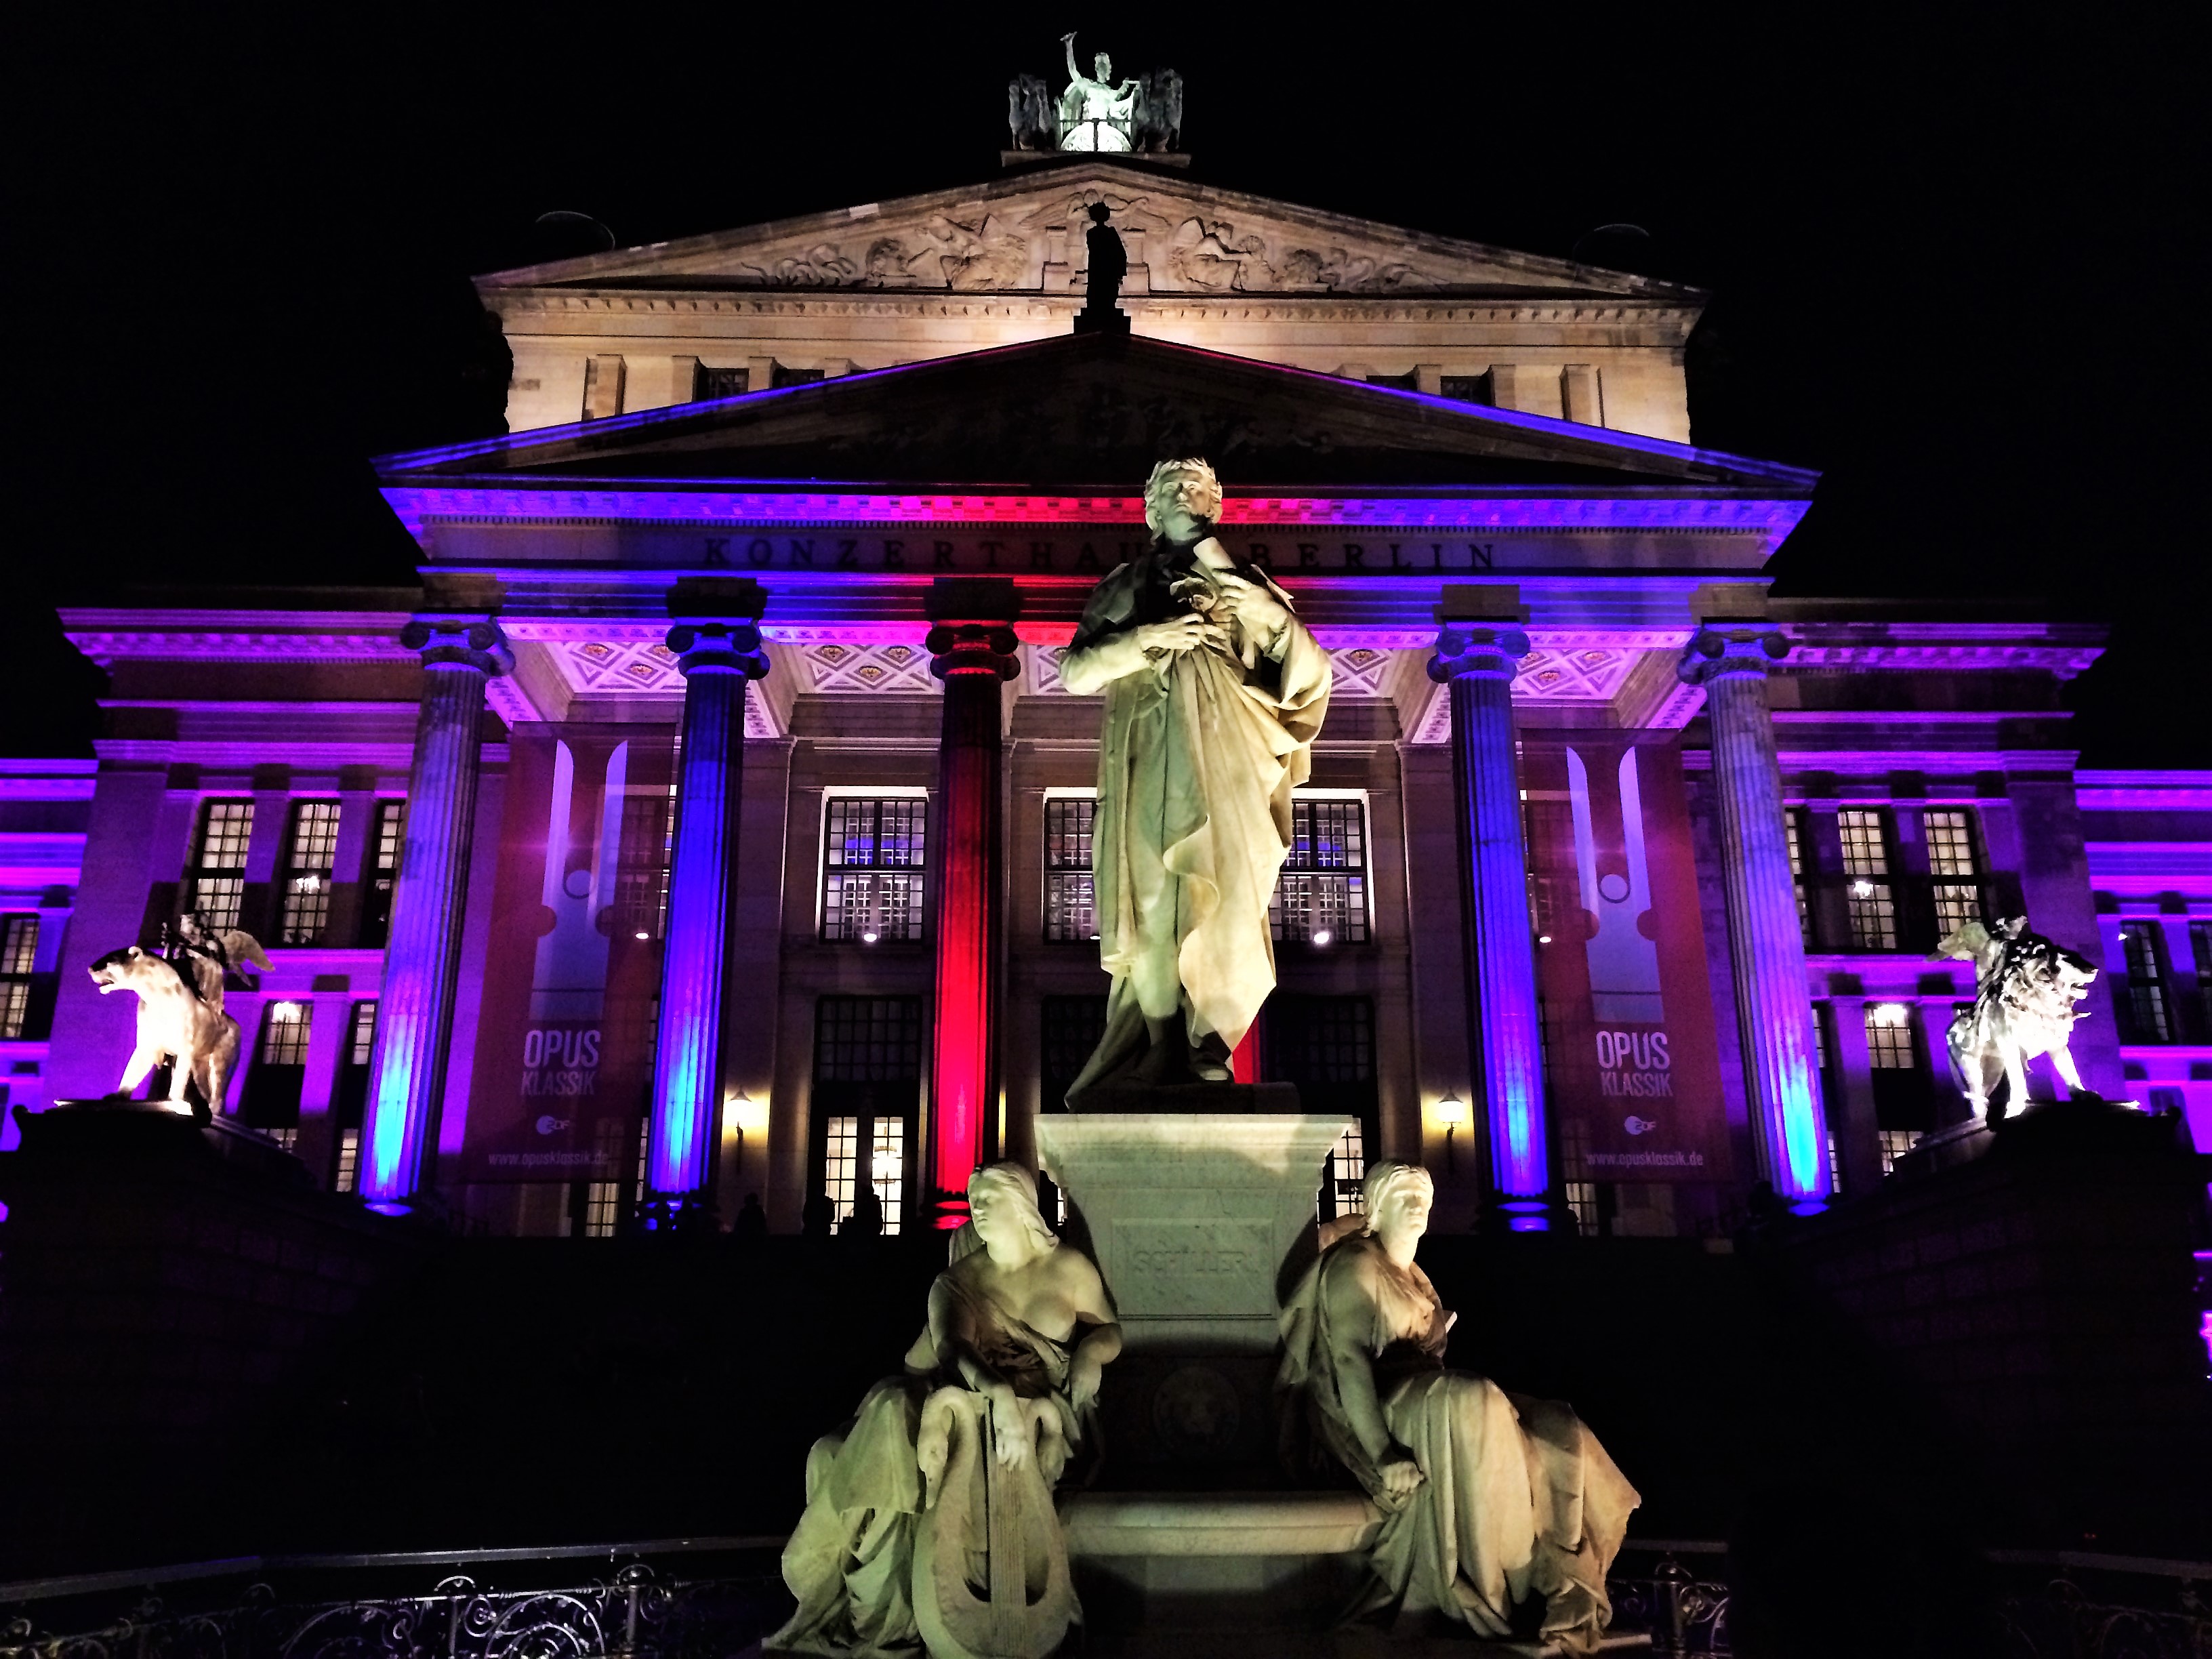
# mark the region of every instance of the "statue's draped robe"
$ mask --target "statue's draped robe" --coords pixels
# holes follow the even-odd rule
[[[1059,663],[1062,684],[1073,694],[1106,693],[1092,839],[1094,884],[1103,965],[1112,978],[1106,1036],[1070,1091],[1071,1098],[1142,1056],[1146,1015],[1164,1019],[1177,1012],[1176,987],[1188,1004],[1188,1036],[1193,1044],[1213,1033],[1232,1049],[1243,1037],[1275,981],[1267,905],[1291,837],[1291,795],[1310,773],[1310,746],[1326,715],[1331,682],[1329,659],[1293,614],[1277,641],[1250,639],[1191,550],[1160,550],[1116,568],[1095,588],[1076,635]],[[1196,610],[1226,625],[1230,652],[1203,647],[1146,660],[1128,635],[1133,629]],[[1290,599],[1256,569],[1240,570],[1291,611]]]
[[[782,1575],[799,1607],[791,1620],[763,1644],[769,1651],[857,1659],[911,1659],[925,1651],[913,1603],[912,1566],[927,1498],[917,1448],[923,1407],[936,1389],[968,1386],[948,1358],[937,1357],[926,1332],[908,1354],[906,1373],[876,1384],[843,1431],[817,1440],[806,1462],[806,1510],[782,1553]],[[1079,1422],[1067,1390],[1073,1347],[1036,1332],[949,1273],[944,1279],[962,1306],[971,1343],[980,1356],[1024,1398],[1051,1401],[1063,1431],[1056,1444],[1048,1436],[1039,1444],[1048,1487],[1061,1473],[1056,1460],[1079,1441]],[[980,1565],[987,1551],[981,1538],[964,1540],[971,1560]]]
[[[1571,1652],[1589,1650],[1611,1616],[1604,1581],[1639,1497],[1570,1407],[1507,1394],[1488,1379],[1443,1368],[1449,1318],[1419,1266],[1396,1267],[1371,1235],[1337,1243],[1304,1277],[1283,1312],[1285,1352],[1278,1384],[1285,1395],[1287,1440],[1334,1457],[1387,1513],[1370,1559],[1372,1581],[1355,1614],[1440,1615],[1490,1638],[1508,1635],[1513,1604],[1536,1595],[1547,1603],[1543,1632]],[[1363,1258],[1375,1268],[1361,1329],[1344,1334],[1372,1357],[1376,1395],[1390,1435],[1415,1456],[1427,1477],[1409,1498],[1391,1498],[1346,1414],[1332,1346],[1330,1291],[1359,1272]]]

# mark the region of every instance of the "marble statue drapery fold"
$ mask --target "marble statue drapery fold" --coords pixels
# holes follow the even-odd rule
[[[1183,1016],[1192,1046],[1213,1035],[1231,1049],[1243,1038],[1275,981],[1267,905],[1291,837],[1291,795],[1310,773],[1310,745],[1327,713],[1330,663],[1281,590],[1255,568],[1237,567],[1210,537],[1192,548],[1164,545],[1116,569],[1097,586],[1060,668],[1063,684],[1073,694],[1106,693],[1093,832],[1094,878],[1103,968],[1113,976],[1108,1036],[1070,1095],[1126,1064],[1144,1039],[1142,1019]],[[1137,627],[1190,612],[1219,623],[1227,642],[1176,653],[1142,653],[1131,637]],[[1217,568],[1240,577],[1272,597],[1289,618],[1273,639],[1261,639],[1243,625],[1219,587]]]
[[[1285,1396],[1286,1447],[1304,1446],[1346,1468],[1387,1514],[1370,1557],[1370,1581],[1354,1617],[1441,1618],[1490,1638],[1510,1634],[1515,1604],[1535,1598],[1544,1602],[1543,1633],[1569,1652],[1590,1651],[1611,1616],[1604,1580],[1639,1497],[1570,1407],[1509,1394],[1485,1377],[1445,1370],[1443,1359],[1450,1319],[1418,1265],[1394,1261],[1377,1237],[1363,1234],[1336,1243],[1306,1274],[1283,1311],[1285,1352],[1278,1383]],[[1380,1456],[1364,1443],[1358,1424],[1359,1378],[1346,1375],[1350,1353],[1364,1354],[1388,1446]],[[1412,1490],[1393,1490],[1383,1467],[1386,1455],[1410,1454],[1422,1476]]]

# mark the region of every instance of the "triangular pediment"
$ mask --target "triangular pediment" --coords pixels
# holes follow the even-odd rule
[[[1751,491],[1774,498],[1809,493],[1813,474],[1636,435],[1388,388],[1152,340],[1096,334],[1069,336],[769,392],[595,421],[386,459],[380,470],[388,483],[456,477],[654,481],[832,480],[946,487],[1127,489],[1165,455],[1206,455],[1235,490],[1374,485],[1646,490],[1671,488]]]
[[[831,289],[990,294],[1065,291],[1066,270],[1083,266],[1090,204],[1105,202],[1142,283],[1152,295],[1386,297],[1394,294],[1596,300],[1698,306],[1705,297],[1695,290],[1628,274],[1529,255],[1211,186],[1139,162],[1085,158],[1045,163],[988,183],[480,276],[477,284],[489,301],[520,290],[794,291]]]

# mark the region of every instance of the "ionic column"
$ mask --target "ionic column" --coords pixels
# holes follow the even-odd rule
[[[1788,854],[1781,779],[1772,731],[1766,678],[1770,663],[1787,653],[1781,635],[1756,627],[1702,628],[1686,648],[1677,669],[1682,680],[1705,689],[1732,971],[1752,1131],[1759,1173],[1784,1200],[1817,1206],[1831,1193],[1818,1085],[1818,1060],[1803,945]]]
[[[1530,649],[1527,635],[1515,626],[1462,623],[1448,617],[1428,670],[1431,678],[1449,687],[1455,792],[1460,827],[1462,909],[1468,960],[1470,1030],[1478,1033],[1474,1086],[1486,1108],[1493,1197],[1537,1226],[1551,1182],[1533,931],[1529,912],[1510,690],[1517,662]]]
[[[725,975],[734,896],[748,682],[769,672],[757,624],[765,600],[757,583],[738,579],[716,583],[711,593],[685,584],[669,602],[676,623],[666,637],[685,680],[646,1185],[641,1207],[647,1229],[672,1226],[704,1214],[712,1200],[724,1032]]]
[[[966,1183],[988,1152],[998,1088],[994,1033],[1003,876],[1001,805],[1001,684],[1018,672],[1012,623],[1019,604],[1012,583],[1002,579],[939,579],[927,598],[933,671],[944,683],[941,744],[933,858],[937,863],[935,1024],[932,1054],[930,1169],[937,1227],[955,1228],[967,1218]]]
[[[362,1149],[360,1192],[371,1206],[395,1212],[407,1208],[423,1184],[425,1152],[434,1143],[447,1061],[480,766],[480,729],[489,678],[513,671],[513,658],[496,624],[487,619],[416,618],[401,631],[402,643],[420,652],[425,673],[409,787],[404,838],[386,951]]]

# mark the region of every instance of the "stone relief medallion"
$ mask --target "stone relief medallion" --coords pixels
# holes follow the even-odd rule
[[[1190,1364],[1170,1372],[1154,1390],[1151,1410],[1153,1427],[1164,1450],[1176,1456],[1217,1457],[1229,1453],[1236,1444],[1243,1413],[1236,1388],[1218,1370],[1204,1364]]]

